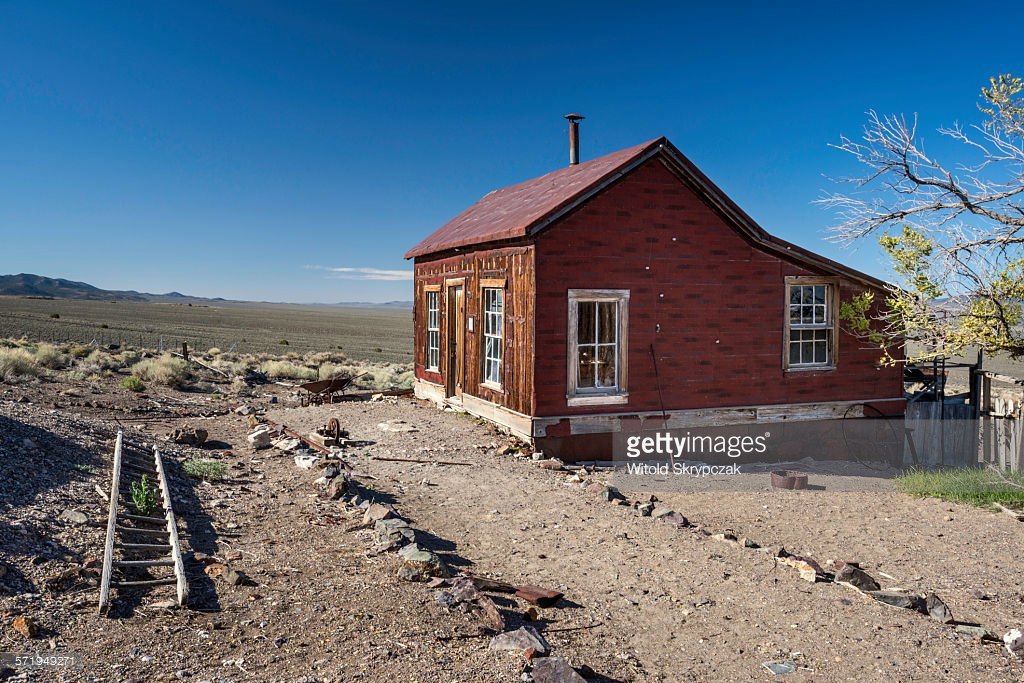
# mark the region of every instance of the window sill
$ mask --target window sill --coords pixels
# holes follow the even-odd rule
[[[829,372],[837,370],[835,365],[824,365],[822,366],[793,366],[785,368],[784,372],[802,373],[807,372]]]
[[[439,373],[439,367],[428,367],[424,366],[424,371],[427,372]]]
[[[503,395],[505,393],[502,385],[489,382],[481,382],[480,386],[487,389]]]
[[[615,394],[580,394],[567,396],[567,406],[575,406],[606,405],[624,404],[628,403],[629,393],[617,393]]]

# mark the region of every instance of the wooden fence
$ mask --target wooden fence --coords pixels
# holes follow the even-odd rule
[[[1024,472],[1024,395],[1020,388],[1024,380],[982,371],[978,376],[979,407],[961,403],[913,402],[908,404],[905,416],[906,440],[904,446],[904,462],[909,465],[959,467],[974,466],[979,464],[992,465],[1011,472]],[[992,381],[1016,386],[998,391],[992,389]]]

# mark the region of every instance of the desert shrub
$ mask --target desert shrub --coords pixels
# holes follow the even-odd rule
[[[68,351],[69,355],[76,359],[84,359],[90,354],[91,350],[89,346],[80,344],[76,344],[71,346]]]
[[[182,359],[164,353],[161,357],[141,361],[131,367],[131,373],[143,381],[173,387],[180,387],[185,383],[188,377],[188,363]]]
[[[130,367],[138,362],[142,359],[142,355],[138,351],[132,350],[126,350],[116,355],[116,358],[121,367]]]
[[[207,352],[208,355],[213,356],[218,356],[222,354],[222,350],[220,348],[216,347],[211,347]]]
[[[136,376],[132,375],[125,378],[121,381],[120,386],[125,389],[136,392],[142,392],[145,388],[144,383]]]
[[[304,361],[308,364],[314,366],[319,366],[327,363],[340,364],[345,363],[349,359],[342,353],[327,351],[315,352],[307,353],[304,357]]]
[[[59,369],[65,367],[68,363],[68,357],[62,353],[57,347],[51,344],[43,343],[36,349],[35,356],[35,361],[39,366],[50,369]]]
[[[249,368],[249,364],[242,362],[224,360],[223,355],[209,362],[210,366],[234,376],[244,375]]]
[[[85,363],[95,370],[112,370],[121,368],[122,364],[112,355],[100,349],[96,349],[89,354],[85,359]]]
[[[182,468],[186,475],[190,477],[207,481],[215,481],[224,478],[227,472],[227,466],[223,463],[206,459],[192,458],[183,462]]]
[[[286,339],[282,339],[277,343],[280,345],[285,345],[285,346],[289,345],[289,341]]]
[[[350,367],[328,362],[325,362],[318,367],[318,379],[328,379],[345,374],[345,375],[350,374]]]
[[[11,382],[23,377],[34,377],[41,374],[39,367],[35,365],[33,355],[24,349],[15,348],[13,349],[0,349],[0,382]]]
[[[52,319],[58,319],[60,318],[60,314],[58,313],[51,313],[49,317]]]
[[[87,372],[80,370],[75,370],[70,372],[66,375],[69,380],[78,381],[82,381],[86,380],[87,376]]]
[[[101,329],[109,329],[109,325],[105,323],[102,323],[100,326]]]
[[[260,370],[269,377],[278,378],[308,380],[314,380],[318,378],[318,374],[317,370],[287,361],[270,360],[262,362]]]

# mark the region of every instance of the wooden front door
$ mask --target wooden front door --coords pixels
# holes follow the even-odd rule
[[[465,305],[464,286],[460,284],[448,285],[447,294],[447,337],[446,396],[461,398],[464,384],[465,363],[464,359],[465,331]]]

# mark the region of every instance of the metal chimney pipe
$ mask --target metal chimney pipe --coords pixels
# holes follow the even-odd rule
[[[569,138],[570,148],[569,161],[570,165],[579,165],[579,121],[585,117],[577,113],[571,113],[564,116],[569,122]]]

